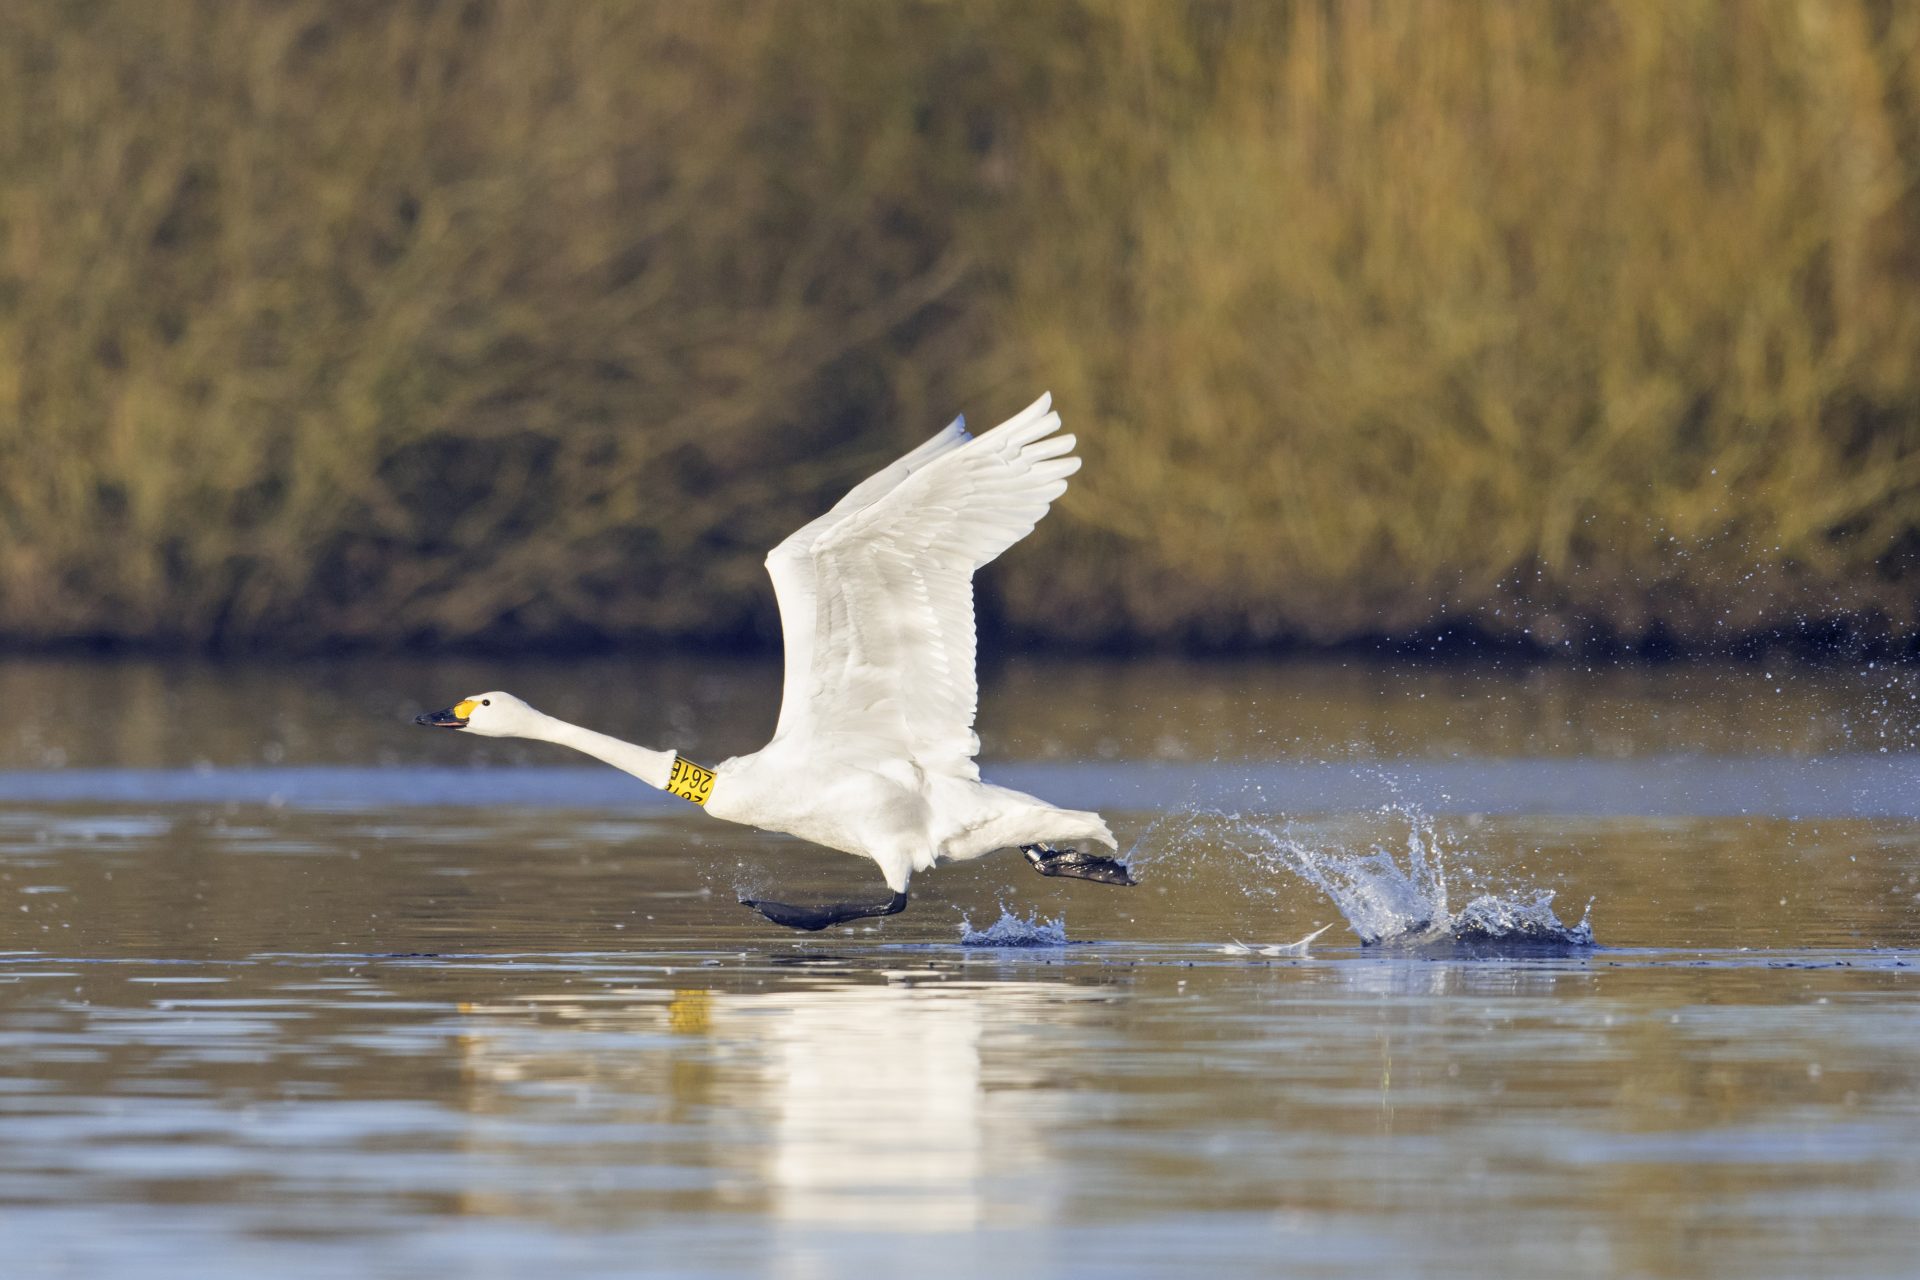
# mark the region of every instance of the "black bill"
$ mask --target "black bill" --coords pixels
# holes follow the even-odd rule
[[[449,708],[415,716],[414,724],[432,727],[461,728],[466,727],[472,704],[471,702],[463,702]]]

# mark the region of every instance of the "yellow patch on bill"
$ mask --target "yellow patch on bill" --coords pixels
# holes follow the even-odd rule
[[[451,710],[454,717],[463,721],[469,719],[473,712],[480,704],[477,700],[468,699],[457,703]]]
[[[676,755],[666,787],[667,791],[704,807],[710,797],[715,777],[714,772]]]

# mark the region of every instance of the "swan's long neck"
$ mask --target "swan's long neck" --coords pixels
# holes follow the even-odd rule
[[[542,714],[536,731],[524,735],[575,749],[628,773],[658,788],[666,789],[675,757],[675,752],[649,749]]]

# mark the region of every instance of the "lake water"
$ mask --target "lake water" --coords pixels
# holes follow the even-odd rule
[[[1677,666],[1602,670],[1345,664],[1015,663],[986,672],[981,719],[986,776],[1105,810],[1144,881],[1133,890],[1038,877],[1011,854],[920,875],[906,914],[816,936],[784,932],[736,904],[742,891],[812,902],[878,891],[867,864],[725,824],[557,749],[416,730],[410,715],[483,688],[510,688],[546,710],[708,762],[758,746],[777,711],[778,663],[680,658],[560,663],[377,660],[284,666],[4,660],[0,675],[0,1232],[7,1276],[991,1276],[1303,1275],[1888,1276],[1920,1273],[1920,674],[1910,669]],[[1305,956],[1243,949],[1292,942],[1327,924]]]

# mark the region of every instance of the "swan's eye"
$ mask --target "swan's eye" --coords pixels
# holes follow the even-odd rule
[[[482,699],[482,706],[490,706],[490,699]]]

